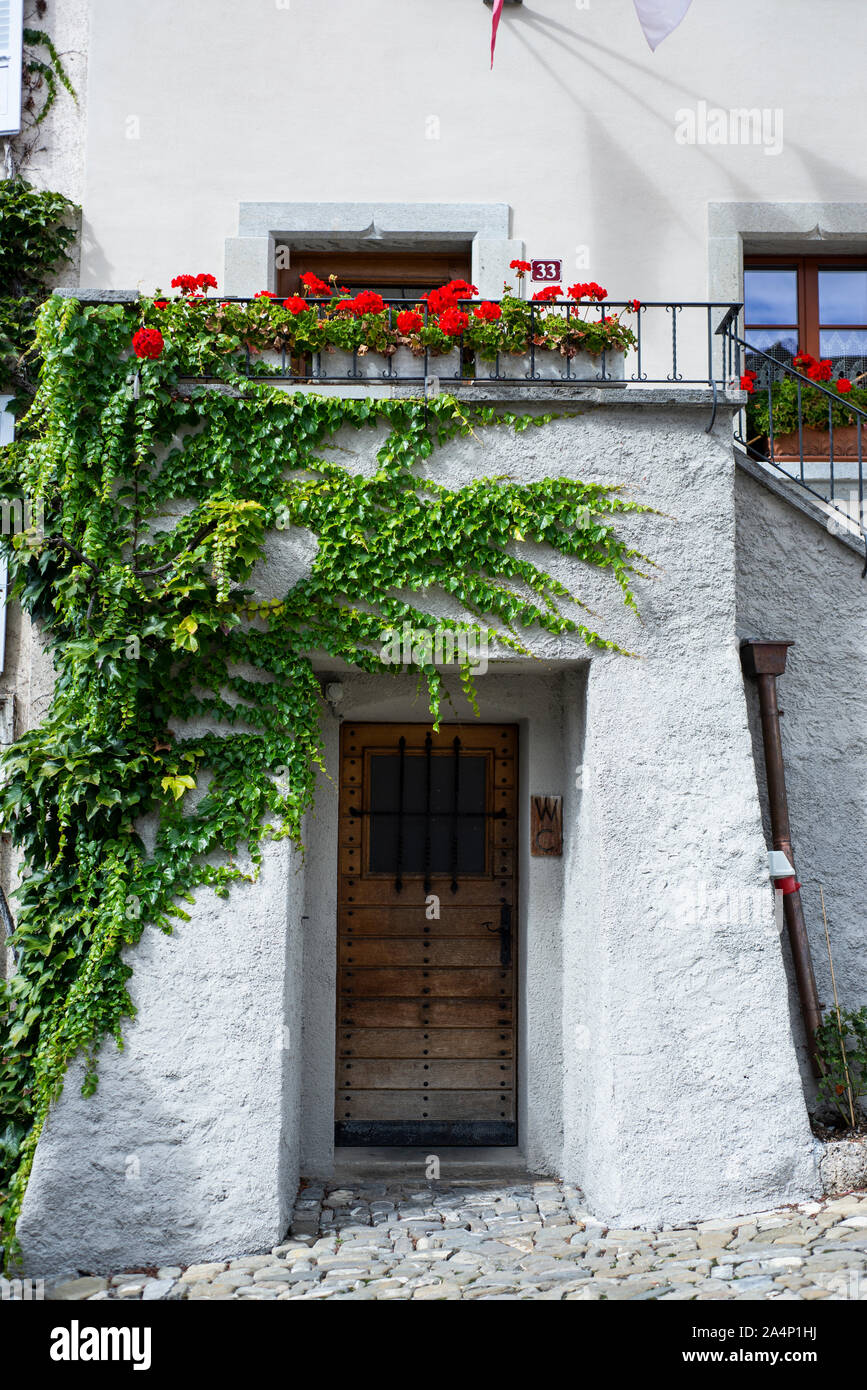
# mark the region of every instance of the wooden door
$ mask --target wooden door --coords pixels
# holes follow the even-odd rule
[[[516,1143],[516,726],[507,725],[404,725],[345,723],[341,734],[335,1143],[346,1145],[512,1145]]]

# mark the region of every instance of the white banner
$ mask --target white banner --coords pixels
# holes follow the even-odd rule
[[[649,45],[653,50],[678,26],[685,16],[692,0],[634,0],[636,11]]]

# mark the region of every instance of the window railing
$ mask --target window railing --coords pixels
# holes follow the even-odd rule
[[[867,452],[867,407],[851,397],[852,386],[847,378],[845,394],[831,381],[813,378],[749,343],[739,332],[735,317],[724,328],[724,354],[730,379],[739,381],[749,362],[752,378],[748,401],[735,415],[734,440],[747,456],[770,467],[840,515],[830,517],[838,531],[863,539],[867,554],[867,514],[865,510],[865,456]]]

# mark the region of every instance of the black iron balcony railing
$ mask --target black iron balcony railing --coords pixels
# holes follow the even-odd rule
[[[434,379],[440,388],[487,386],[493,382],[616,387],[670,385],[718,388],[725,386],[720,335],[742,306],[728,301],[647,301],[634,308],[634,301],[578,302],[566,299],[546,302],[522,301],[528,311],[528,345],[524,354],[501,353],[491,360],[463,347],[457,338],[453,352],[439,355],[427,349],[407,363],[406,355],[398,365],[396,353],[385,355],[369,350],[337,353],[326,350],[299,360],[288,345],[275,352],[247,351],[245,369],[248,375],[309,384],[389,383],[399,381],[424,387]],[[583,352],[574,357],[538,347],[533,339],[542,336],[542,316],[554,312],[565,321],[566,329],[582,320],[600,322],[615,315],[634,333],[635,343],[625,354],[614,350],[601,351],[588,366]],[[396,316],[410,306],[406,300],[384,300],[389,332],[396,327]],[[323,318],[333,299],[310,299],[306,302]],[[436,321],[424,303],[420,305],[425,329]],[[214,302],[252,304],[256,300],[226,297]],[[457,300],[458,305],[469,311],[480,301]]]
[[[753,385],[746,404],[735,414],[734,442],[751,458],[771,468],[841,514],[831,519],[841,531],[863,538],[867,555],[867,514],[865,510],[865,455],[867,451],[867,410],[838,389],[831,378],[827,382],[810,377],[783,360],[750,344],[738,331],[737,316],[724,327],[724,357],[729,379],[737,383],[749,369]]]
[[[732,385],[726,359],[724,334],[738,317],[743,304],[729,301],[689,301],[685,300],[580,302],[564,299],[555,301],[520,301],[528,312],[526,353],[504,352],[489,360],[456,339],[454,351],[444,354],[426,350],[413,357],[407,348],[387,355],[368,349],[341,354],[327,350],[300,356],[293,354],[290,333],[281,349],[261,351],[248,348],[241,365],[246,374],[286,382],[347,384],[403,381],[423,387],[435,378],[441,388],[487,386],[494,382],[570,386],[640,387],[673,386],[712,389],[715,393]],[[565,331],[581,320],[600,323],[607,317],[618,317],[636,338],[626,353],[613,349],[600,352],[587,363],[585,352],[573,357],[537,346],[534,339],[543,337],[542,318],[553,312],[565,321]],[[53,292],[76,300],[83,306],[139,302],[136,292],[97,292],[63,288]],[[392,336],[398,314],[414,306],[405,299],[384,299],[388,336]],[[256,305],[262,297],[221,296],[198,304],[202,311],[226,305]],[[305,303],[323,319],[334,300],[309,298]],[[419,304],[425,329],[436,322],[424,301]],[[479,305],[479,299],[456,301],[468,312]],[[282,337],[276,324],[274,341]]]

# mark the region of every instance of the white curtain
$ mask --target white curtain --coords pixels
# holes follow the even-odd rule
[[[634,0],[636,10],[648,43],[653,50],[681,23],[689,8],[692,0]]]

